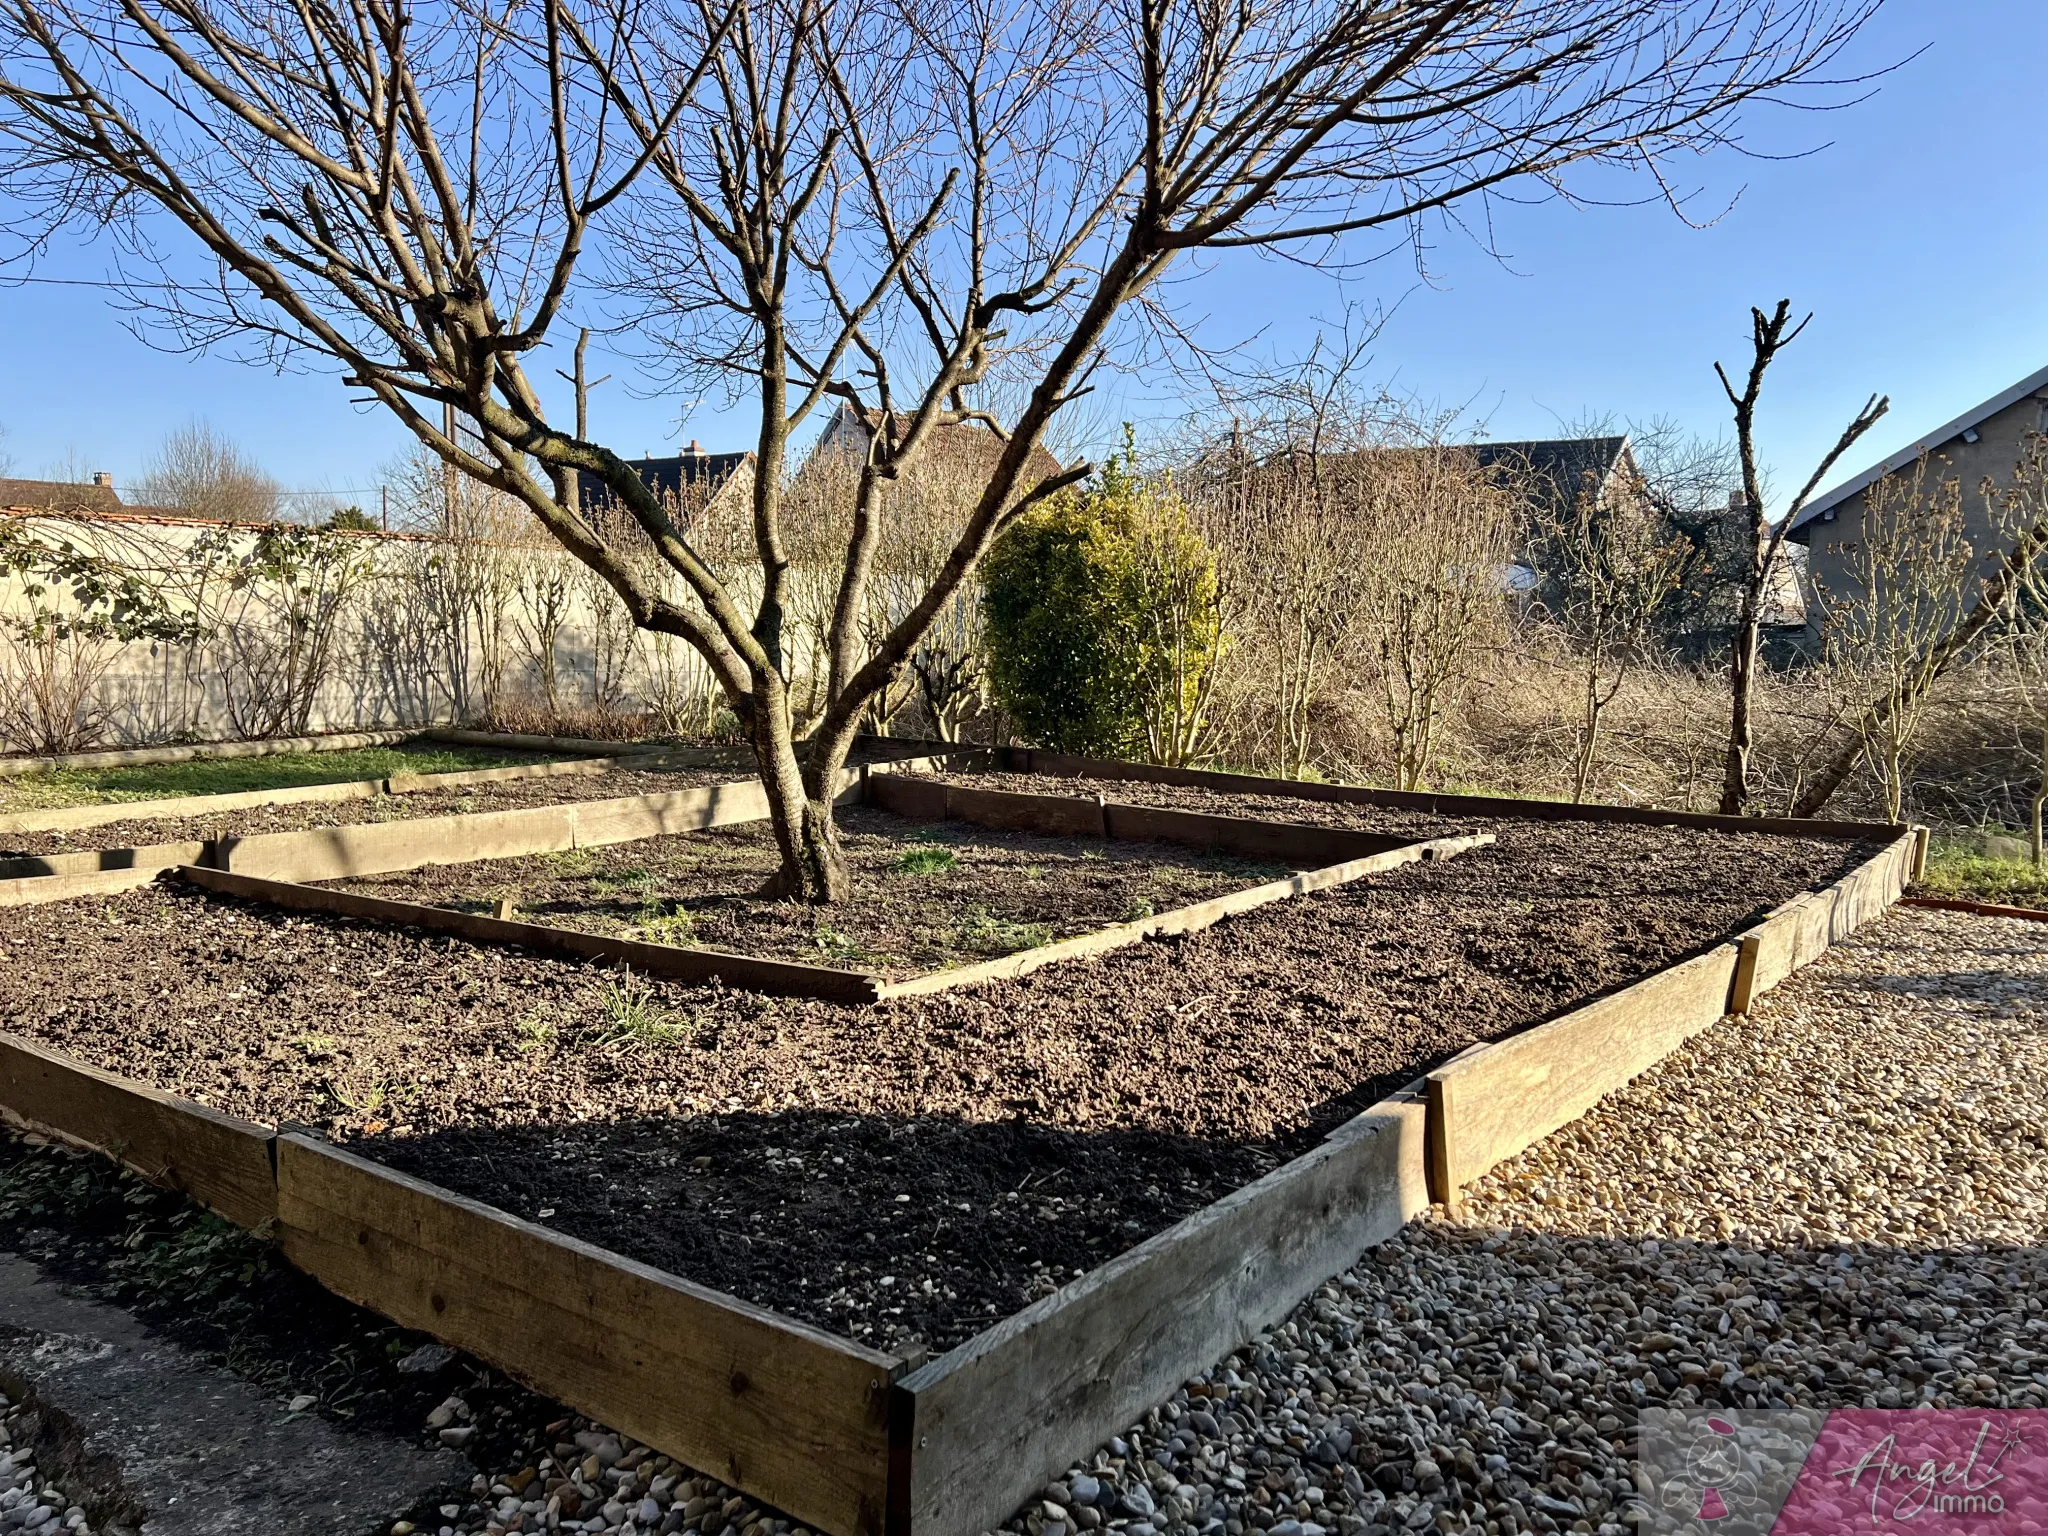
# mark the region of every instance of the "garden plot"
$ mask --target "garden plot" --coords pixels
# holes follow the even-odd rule
[[[291,913],[173,886],[0,915],[5,961],[19,977],[0,1025],[100,1066],[257,1121],[309,1125],[384,1162],[586,1239],[856,1338],[949,1344],[1274,1166],[1436,1063],[1671,963],[1749,923],[1766,907],[1836,878],[1869,850],[1836,842],[1545,823],[1516,829],[1479,855],[1399,870],[1244,914],[1199,934],[1144,944],[1011,982],[859,1007],[622,976],[617,970],[345,919]]]
[[[0,1104],[114,1154],[251,1225],[275,1224],[285,1254],[336,1291],[493,1360],[578,1407],[837,1536],[957,1536],[988,1528],[1070,1457],[1132,1418],[1415,1214],[1442,1168],[1468,1178],[1521,1132],[1508,1124],[1483,1145],[1441,1130],[1479,1124],[1436,1080],[1513,1050],[1469,1051],[1549,1019],[1516,1047],[1712,967],[1724,991],[1686,1004],[1708,1022],[1751,974],[1766,986],[1807,940],[1880,909],[1913,845],[1893,828],[1841,827],[1823,838],[1499,815],[1500,843],[1466,859],[1414,864],[1417,833],[1466,834],[1440,805],[1430,825],[1367,829],[1378,807],[1320,807],[1272,794],[1294,826],[1139,805],[1123,799],[1010,794],[886,772],[863,779],[870,803],[948,820],[1024,815],[1112,839],[1228,832],[1232,852],[1372,850],[1326,889],[1295,875],[1275,903],[1022,977],[914,996],[897,983],[867,1007],[686,984],[555,957],[512,935],[488,946],[299,905],[378,899],[205,868],[149,891],[0,913],[0,956],[25,978],[0,1024],[68,1055],[0,1038]],[[1770,910],[1823,886],[1770,941],[1724,942]],[[809,974],[875,986],[873,977],[806,965]],[[553,942],[625,943],[544,928]],[[444,924],[501,921],[441,910]]]
[[[871,808],[849,808],[839,816],[847,860],[860,891],[856,899],[824,910],[757,895],[779,864],[778,848],[768,824],[758,822],[599,848],[415,870],[333,883],[337,889],[474,913],[511,908],[529,922],[664,945],[703,946],[750,955],[862,970],[893,981],[1007,955],[1284,877],[1291,868],[1161,843],[1044,836],[954,823],[926,824]]]

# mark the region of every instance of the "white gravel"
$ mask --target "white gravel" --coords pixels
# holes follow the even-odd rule
[[[1720,1024],[1578,1121],[1479,1182],[1455,1223],[1434,1211],[1046,1489],[1007,1528],[1037,1536],[1106,1529],[1128,1536],[1366,1536],[1370,1533],[1572,1531],[1622,1536],[1643,1508],[1631,1456],[1636,1410],[1649,1405],[2048,1406],[2048,1158],[2040,1108],[2048,1098],[2048,926],[1902,908],[1767,996],[1753,1017]],[[440,1536],[533,1529],[779,1536],[802,1528],[578,1420],[575,1435],[524,1484],[488,1483]],[[549,1505],[548,1487],[576,1490],[577,1518]]]
[[[94,1536],[84,1510],[57,1486],[39,1473],[22,1421],[21,1411],[4,1393],[0,1396],[0,1472],[0,1533],[22,1533],[26,1536]]]

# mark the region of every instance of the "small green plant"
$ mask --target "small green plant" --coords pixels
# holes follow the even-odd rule
[[[1049,927],[1039,924],[1021,923],[995,917],[983,909],[975,908],[959,926],[960,946],[972,952],[990,956],[1000,956],[1049,944],[1053,940]]]
[[[600,992],[600,1004],[607,1020],[593,1042],[602,1048],[627,1049],[668,1047],[682,1042],[687,1028],[658,999],[652,987],[645,983],[635,984],[629,971],[620,978],[607,978]]]
[[[591,875],[597,868],[596,856],[589,849],[568,849],[539,855],[537,860],[553,874],[571,878]]]
[[[893,867],[899,873],[917,876],[927,876],[949,872],[956,868],[958,860],[952,849],[934,845],[928,845],[905,851],[897,857]]]
[[[537,1007],[524,1016],[515,1027],[518,1049],[523,1052],[542,1050],[554,1044],[558,1034],[557,1026]]]
[[[1126,906],[1120,920],[1127,923],[1152,918],[1155,914],[1154,904],[1147,898],[1135,898]]]
[[[305,1033],[294,1037],[289,1043],[301,1052],[308,1061],[318,1060],[333,1056],[338,1048],[338,1043],[333,1037],[316,1033]]]
[[[814,932],[814,941],[821,952],[834,959],[852,961],[862,959],[866,953],[865,948],[855,939],[821,924]]]
[[[639,934],[648,942],[678,947],[688,947],[696,943],[695,918],[691,912],[680,907],[665,911],[658,902],[643,907],[636,924]]]

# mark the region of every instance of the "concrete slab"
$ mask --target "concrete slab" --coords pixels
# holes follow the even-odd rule
[[[464,1502],[472,1469],[455,1453],[425,1449],[391,1436],[349,1432],[311,1414],[297,1414],[206,1359],[154,1334],[121,1309],[66,1293],[18,1255],[0,1254],[0,1387],[28,1410],[18,1439],[31,1438],[39,1470],[83,1506],[94,1529],[123,1536],[378,1536],[425,1501],[449,1497]]]

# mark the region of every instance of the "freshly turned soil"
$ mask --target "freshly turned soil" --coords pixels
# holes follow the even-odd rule
[[[1199,934],[1044,969],[1026,978],[865,1008],[618,977],[598,967],[350,921],[295,916],[171,886],[98,900],[0,911],[0,960],[17,982],[0,997],[0,1026],[251,1119],[309,1125],[394,1166],[647,1262],[869,1342],[949,1346],[1304,1149],[1342,1120],[1475,1041],[1500,1037],[1709,946],[1798,892],[1836,880],[1874,850],[1840,842],[1594,824],[1496,821],[1499,844],[1439,865],[1416,865],[1240,916]],[[1386,813],[1279,800],[1286,819],[1387,827]],[[618,1029],[622,997],[637,996],[644,1040]],[[1018,787],[1072,794],[1073,780],[1029,779]],[[1201,796],[1208,809],[1256,814],[1240,800]],[[1480,826],[1432,817],[1420,831],[1463,832]]]
[[[261,806],[189,817],[140,819],[55,831],[0,831],[0,858],[206,840],[230,835],[246,837],[270,832],[507,810],[532,806],[665,793],[730,781],[737,776],[732,770],[616,771],[593,775],[560,775],[477,784],[454,789],[377,796],[366,799]]]
[[[756,895],[779,866],[778,848],[766,823],[752,823],[590,849],[406,871],[324,883],[380,897],[476,912],[511,899],[523,920],[657,943],[704,946],[750,955],[868,971],[894,980],[1004,955],[1197,902],[1292,873],[1284,868],[1168,845],[994,831],[961,823],[926,824],[874,809],[842,811],[839,821],[846,859],[862,894],[858,901],[823,909]]]

